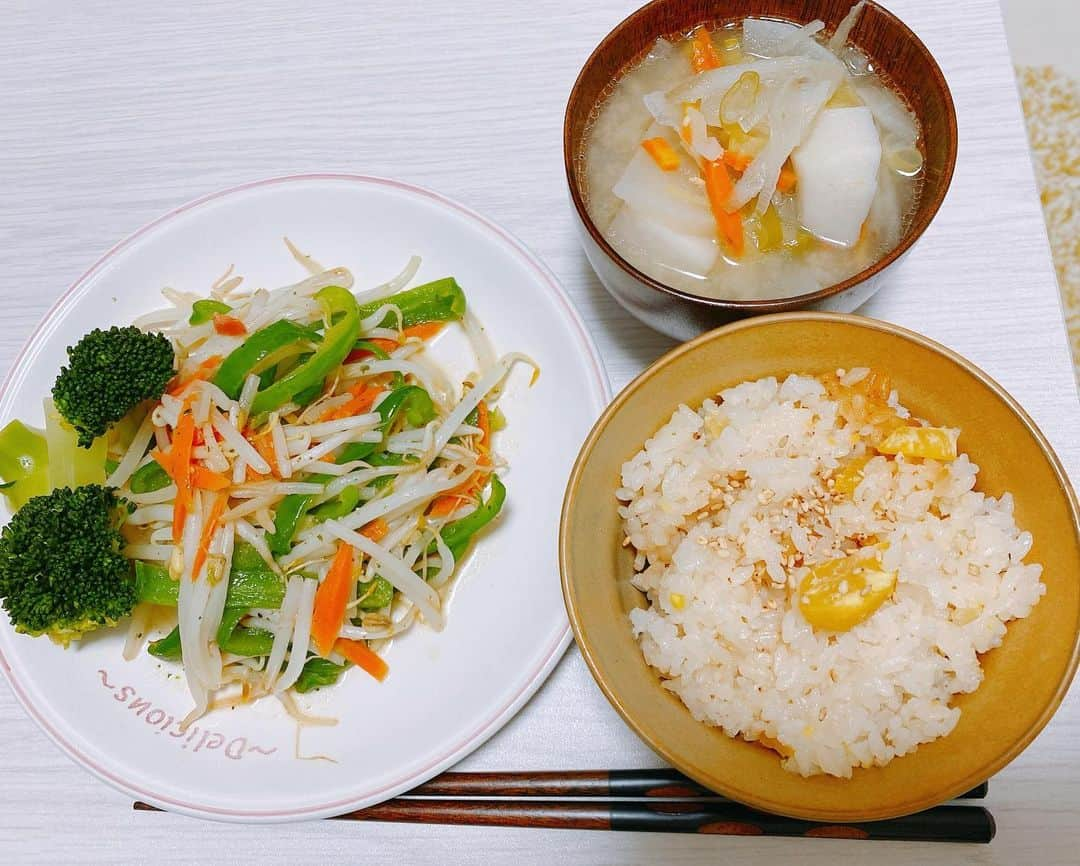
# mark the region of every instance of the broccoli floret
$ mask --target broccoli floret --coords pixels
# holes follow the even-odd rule
[[[0,532],[0,597],[16,631],[36,636],[45,634],[65,646],[96,628],[110,626],[131,612],[137,600],[130,561],[121,553],[124,542],[119,529],[132,506],[117,496],[114,489],[94,484],[74,488],[59,488],[46,495],[31,498]]]
[[[115,326],[106,331],[95,329],[85,336],[74,346],[68,348],[69,366],[62,367],[53,387],[52,396],[57,409],[78,433],[78,444],[85,448],[143,401],[160,398],[174,374],[174,351],[168,339],[160,333],[146,333],[133,326],[123,327]]]

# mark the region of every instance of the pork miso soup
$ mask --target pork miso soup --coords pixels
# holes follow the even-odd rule
[[[676,40],[659,39],[645,58],[612,85],[589,126],[584,149],[587,206],[590,216],[613,248],[631,264],[660,282],[697,295],[733,300],[789,297],[811,292],[847,279],[888,254],[900,241],[919,200],[923,170],[920,129],[914,114],[863,53],[845,43],[861,9],[858,4],[827,40],[820,20],[803,26],[753,17],[727,27],[702,27]]]

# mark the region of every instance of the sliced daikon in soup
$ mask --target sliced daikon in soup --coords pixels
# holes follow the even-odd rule
[[[898,146],[914,146],[919,136],[919,129],[916,119],[899,95],[870,77],[854,79],[854,89],[857,95],[869,109],[884,135],[895,137]]]
[[[742,45],[744,52],[762,57],[777,57],[781,55],[784,46],[798,30],[798,26],[790,22],[761,18],[748,18],[743,21],[742,30],[743,40]]]
[[[803,140],[819,112],[835,90],[840,80],[839,75],[821,80],[786,84],[771,98],[768,113],[770,133],[764,149],[750,164],[734,186],[729,204],[732,209],[741,207],[758,195],[757,212],[764,212],[772,197],[781,168],[799,142]]]
[[[612,192],[620,199],[651,219],[677,231],[709,238],[715,236],[715,223],[704,195],[702,183],[690,158],[683,159],[683,164],[677,171],[663,171],[642,147],[638,147]],[[664,135],[664,129],[654,124],[645,135],[650,138]]]
[[[756,72],[764,89],[778,88],[784,83],[794,78],[811,79],[826,73],[827,64],[818,63],[803,57],[785,57],[772,59],[763,59],[721,67],[703,72],[661,94],[667,110],[677,117],[679,109],[683,103],[700,101],[702,112],[709,123],[715,125],[718,121],[721,102],[732,86],[747,72]],[[651,110],[658,97],[653,93],[647,97]]]
[[[640,213],[632,207],[624,205],[617,214],[610,228],[609,234],[612,241],[621,242],[641,256],[647,256],[649,262],[663,271],[669,270],[687,276],[703,278],[715,266],[719,253],[717,242],[712,238],[678,232]]]
[[[746,53],[767,58],[794,57],[802,57],[831,64],[840,64],[839,60],[829,49],[813,37],[825,27],[821,21],[814,21],[801,27],[789,22],[750,18],[745,20],[743,26],[743,49]]]
[[[844,246],[851,246],[858,240],[862,224],[866,219],[878,187],[878,172],[881,160],[881,145],[873,116],[867,107],[830,108],[822,111],[813,125],[806,140],[793,152],[792,159],[799,181],[797,193],[801,223],[811,232],[823,239]]]
[[[901,239],[905,216],[896,181],[890,175],[890,169],[883,161],[878,172],[878,187],[867,218],[868,227],[875,232],[878,243],[890,249],[896,245]]]

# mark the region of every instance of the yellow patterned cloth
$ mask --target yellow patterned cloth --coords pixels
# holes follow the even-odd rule
[[[1048,234],[1055,265],[1075,363],[1080,375],[1080,101],[1077,84],[1072,78],[1051,66],[1023,67],[1017,69],[1023,108],[1027,123]]]

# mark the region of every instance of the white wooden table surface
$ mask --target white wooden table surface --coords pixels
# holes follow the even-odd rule
[[[159,213],[203,193],[260,177],[307,170],[342,170],[393,176],[437,189],[500,221],[533,248],[562,279],[595,335],[615,389],[671,345],[630,318],[610,300],[590,271],[572,232],[562,171],[561,120],[568,89],[589,51],[636,3],[632,0],[498,2],[481,0],[346,3],[341,0],[152,4],[129,0],[7,0],[0,10],[0,366],[5,373],[25,337],[48,306],[104,249]],[[349,824],[327,823],[243,828],[131,811],[129,801],[69,762],[24,715],[7,688],[0,688],[0,863],[47,862],[347,861],[419,863],[764,862],[793,856],[808,864],[874,859],[878,864],[1077,862],[1080,845],[1080,697],[1075,690],[1037,742],[992,783],[989,802],[998,820],[999,838],[989,847]],[[995,0],[888,0],[941,61],[956,101],[961,136],[958,169],[945,206],[896,279],[864,312],[919,330],[972,358],[1018,397],[1047,433],[1074,479],[1080,480],[1080,411],[999,10]],[[464,763],[468,769],[639,767],[658,763],[611,711],[572,648],[545,687],[510,725]]]

